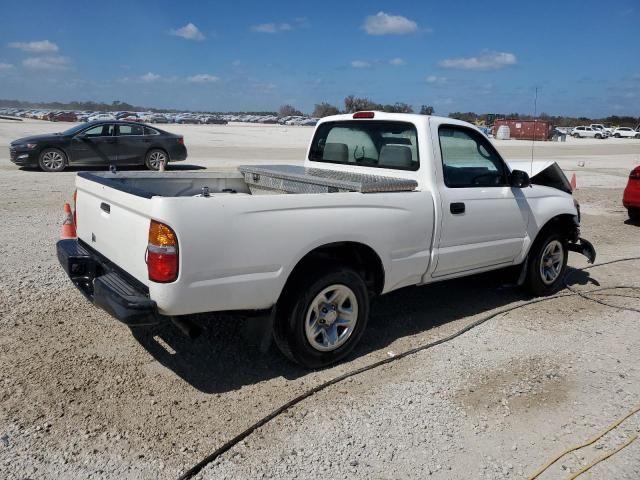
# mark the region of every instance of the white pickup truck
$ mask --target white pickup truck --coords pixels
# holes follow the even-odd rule
[[[361,337],[367,323],[371,298],[410,285],[420,285],[519,265],[519,281],[534,295],[547,295],[561,288],[569,250],[583,253],[592,263],[596,257],[592,245],[579,237],[580,212],[565,176],[555,162],[523,162],[508,166],[487,137],[469,123],[434,116],[361,112],[323,118],[317,125],[303,166],[277,165],[240,167],[237,171],[183,172],[79,172],[76,179],[77,240],[61,240],[57,245],[58,259],[74,283],[91,301],[131,327],[170,321],[184,329],[191,313],[268,311],[276,344],[288,358],[313,369],[337,362],[350,352]]]

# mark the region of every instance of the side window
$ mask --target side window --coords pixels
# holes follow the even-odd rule
[[[152,128],[144,126],[144,134],[147,135],[158,135],[159,133],[158,131]]]
[[[99,125],[91,128],[85,131],[85,136],[91,138],[107,136],[114,136],[114,124],[105,124],[103,125]]]
[[[137,135],[135,136],[143,135],[144,127],[140,125],[118,125],[119,136],[124,136]]]
[[[493,147],[484,136],[473,130],[461,127],[444,125],[439,128],[439,141],[441,150],[445,185],[450,188],[460,188],[496,186],[503,186],[507,184],[505,165]]]

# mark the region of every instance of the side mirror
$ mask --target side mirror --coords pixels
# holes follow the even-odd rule
[[[82,132],[75,135],[75,139],[81,140],[85,140],[86,138],[86,134],[83,132]]]
[[[523,188],[527,187],[531,184],[529,175],[525,172],[520,170],[513,170],[509,178],[510,187]]]

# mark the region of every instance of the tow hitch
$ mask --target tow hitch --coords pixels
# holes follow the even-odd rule
[[[596,252],[592,244],[588,241],[582,238],[578,238],[578,240],[574,243],[568,243],[568,250],[579,253],[585,256],[590,264],[594,264],[596,257]]]

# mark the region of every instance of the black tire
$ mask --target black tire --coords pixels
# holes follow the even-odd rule
[[[580,134],[579,133],[575,133],[574,136],[574,138],[580,138]]]
[[[564,236],[553,231],[544,232],[543,230],[535,241],[529,253],[527,269],[527,274],[524,285],[525,289],[533,296],[546,296],[556,293],[562,286],[568,258],[567,240]],[[548,268],[543,268],[543,257],[546,257],[547,249],[553,243],[554,246],[561,246],[561,263],[560,268],[556,274],[554,266],[549,266],[553,271],[549,272]],[[546,271],[548,276],[544,275]]]
[[[595,134],[595,138],[600,139],[602,138],[602,135],[600,134]]]
[[[633,137],[636,139],[640,139],[640,134],[637,134]]]
[[[169,162],[169,156],[164,150],[160,149],[152,149],[147,152],[145,159],[145,165],[149,170],[158,171],[160,167],[160,161],[164,158],[166,168]]]
[[[621,135],[618,133],[617,133],[613,136],[616,138],[621,138]]]
[[[61,172],[66,168],[68,161],[66,154],[61,150],[54,148],[46,148],[39,154],[38,164],[40,169],[46,172]]]
[[[307,368],[313,369],[322,368],[340,361],[350,353],[360,340],[368,322],[369,310],[369,294],[361,276],[353,270],[347,267],[334,266],[308,270],[307,274],[298,281],[292,283],[277,305],[273,333],[276,345],[287,358]],[[337,338],[338,347],[329,351],[321,351],[312,344],[306,332],[307,315],[311,323],[314,314],[311,310],[318,297],[322,297],[323,292],[336,286],[346,287],[355,297],[357,312],[355,324],[348,335],[341,339],[342,333]],[[331,324],[323,327],[317,325],[318,329],[331,329]],[[321,337],[327,339],[326,334],[317,334],[316,340]],[[336,317],[335,322],[341,320],[336,310]],[[346,333],[347,327],[341,332]],[[337,325],[336,329],[343,328]]]
[[[634,221],[639,221],[640,219],[640,208],[627,208],[629,219],[633,220]]]

